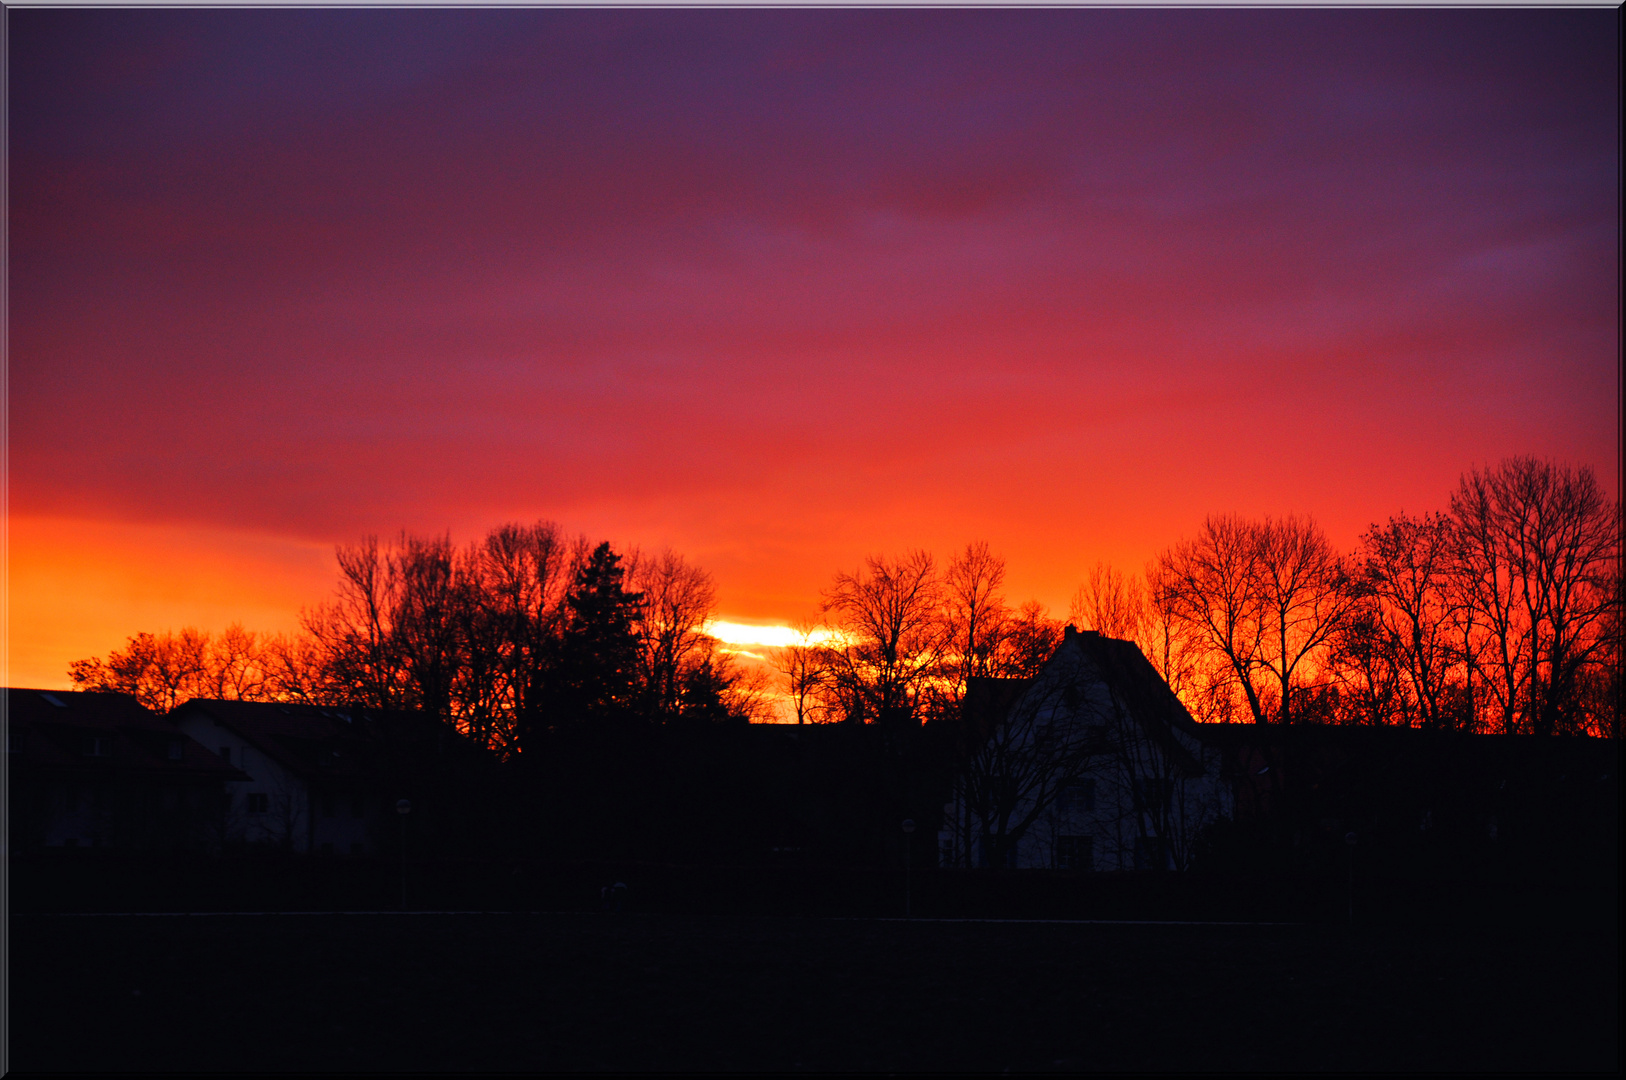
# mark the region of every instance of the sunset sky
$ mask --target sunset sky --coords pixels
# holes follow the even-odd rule
[[[1096,559],[1133,569],[1215,512],[1313,514],[1340,548],[1390,513],[1441,508],[1463,469],[1524,452],[1587,466],[1618,496],[1619,177],[1616,11],[21,10],[10,13],[9,683],[65,687],[68,661],[116,647],[138,629],[288,629],[332,588],[334,544],[405,529],[472,539],[497,522],[545,518],[620,546],[671,546],[715,574],[724,619],[776,625],[813,613],[821,586],[869,553],[954,549],[983,538],[1009,559],[1011,599],[1039,598],[1057,614]]]

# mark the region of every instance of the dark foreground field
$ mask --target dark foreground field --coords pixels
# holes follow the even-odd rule
[[[1618,937],[1612,926],[1559,924],[1531,931],[1505,927],[1176,926],[707,917],[638,914],[101,916],[19,915],[11,917],[11,1066],[18,1071],[361,1070],[1226,1070],[1291,1069],[1612,1070],[1618,1062]]]

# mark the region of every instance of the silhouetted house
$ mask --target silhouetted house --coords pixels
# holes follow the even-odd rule
[[[1197,724],[1134,643],[1068,628],[1061,645],[1034,678],[1023,683],[968,687],[965,732],[977,740],[966,758],[939,839],[941,865],[1108,870],[1184,868],[1189,865],[1208,828],[1231,811],[1232,793],[1222,751],[1203,741]],[[971,714],[995,709],[996,720]]]
[[[965,756],[939,839],[941,865],[1106,870],[1187,868],[1204,859],[1239,870],[1343,872],[1356,846],[1364,870],[1402,875],[1501,872],[1530,876],[1613,875],[1618,834],[1618,747],[1613,741],[1580,737],[1473,735],[1402,728],[1307,725],[1197,724],[1134,644],[1068,628],[1063,643],[1034,679],[1018,687],[992,684],[967,692],[964,728],[976,749]]]
[[[395,848],[402,824],[396,811],[397,800],[407,798],[412,805],[414,831],[421,834],[427,825],[444,829],[463,810],[474,810],[482,788],[489,790],[488,758],[478,748],[435,717],[420,713],[293,704],[196,699],[171,712],[174,725],[247,775],[229,786],[228,843],[323,855],[375,855]]]
[[[244,774],[126,694],[6,689],[10,852],[14,853],[78,847],[130,852],[208,851],[216,841],[222,821],[224,793],[232,785],[246,779]]]

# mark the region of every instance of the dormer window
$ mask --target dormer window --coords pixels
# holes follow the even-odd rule
[[[173,761],[182,761],[184,753],[184,745],[180,739],[171,739],[168,744],[167,753],[168,760]]]
[[[111,757],[113,740],[110,736],[93,736],[88,740],[87,749],[87,755],[93,757]]]

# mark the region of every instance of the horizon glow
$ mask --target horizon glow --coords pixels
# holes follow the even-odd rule
[[[1107,10],[19,9],[10,13],[8,683],[65,689],[68,661],[117,649],[135,632],[228,625],[288,633],[335,585],[334,545],[405,529],[469,542],[501,522],[547,520],[623,549],[670,547],[712,573],[730,646],[779,648],[784,628],[818,613],[821,589],[868,556],[924,547],[943,561],[980,539],[1008,559],[1007,598],[1040,601],[1056,616],[1097,560],[1131,572],[1215,513],[1312,515],[1342,551],[1388,514],[1442,509],[1463,471],[1521,453],[1587,466],[1619,498],[1619,49],[1612,10]]]

